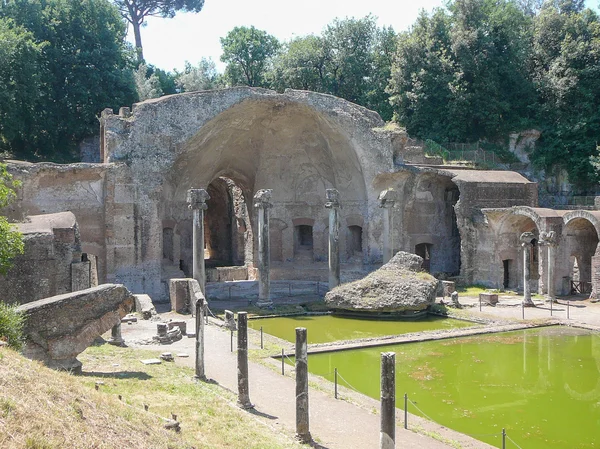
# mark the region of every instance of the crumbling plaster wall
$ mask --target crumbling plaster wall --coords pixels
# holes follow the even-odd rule
[[[326,188],[334,187],[340,190],[343,206],[341,220],[357,215],[364,217],[363,242],[363,261],[369,262],[381,261],[381,249],[378,235],[382,215],[376,200],[379,193],[370,183],[378,173],[393,170],[393,155],[389,137],[372,130],[383,125],[381,118],[374,112],[332,96],[302,91],[286,91],[283,95],[263,89],[235,88],[208,92],[181,94],[135,104],[132,113],[123,108],[118,116],[106,111],[102,114],[101,129],[102,152],[105,162],[125,161],[130,169],[132,183],[136,186],[137,204],[143,223],[140,229],[143,253],[140,263],[131,265],[131,271],[142,272],[146,280],[144,291],[149,293],[160,290],[152,284],[156,272],[160,270],[162,227],[163,220],[174,220],[180,228],[191,227],[185,196],[189,188],[206,188],[215,179],[222,176],[232,179],[243,192],[248,208],[252,229],[257,219],[251,203],[254,192],[262,188],[273,189],[273,206],[270,216],[288,226],[278,226],[282,241],[281,258],[285,261],[294,261],[292,220],[307,218],[314,220],[314,256],[316,260],[327,260],[326,239],[322,238],[326,231],[328,211],[324,207]],[[135,292],[135,287],[120,279]]]

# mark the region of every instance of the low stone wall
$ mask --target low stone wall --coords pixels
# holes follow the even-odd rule
[[[35,301],[19,306],[17,310],[24,313],[26,319],[24,329],[26,341],[23,353],[28,358],[41,361],[51,368],[80,372],[82,364],[75,357],[83,351],[98,337],[119,323],[122,318],[134,308],[134,297],[123,285],[113,284],[104,284],[99,286],[71,293],[51,297]]]

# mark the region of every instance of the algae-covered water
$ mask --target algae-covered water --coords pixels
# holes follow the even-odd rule
[[[248,325],[252,328],[258,330],[262,326],[264,332],[273,335],[291,342],[295,342],[295,327],[307,327],[308,344],[377,337],[389,335],[395,335],[423,331],[456,328],[474,326],[474,323],[430,315],[422,319],[413,321],[386,321],[370,319],[347,318],[327,315],[319,316],[298,316],[255,319],[249,320]]]
[[[309,368],[311,372],[333,380],[333,372],[336,367],[343,379],[353,387],[375,398],[379,398],[380,366],[380,352],[385,351],[396,351],[397,407],[403,408],[403,395],[407,392],[411,401],[431,419],[445,426],[473,436],[494,446],[501,447],[501,431],[504,426],[508,436],[506,448],[546,449],[600,448],[600,335],[577,329],[552,327],[529,330],[382,347],[378,348],[309,355]],[[409,412],[422,415],[410,402]]]

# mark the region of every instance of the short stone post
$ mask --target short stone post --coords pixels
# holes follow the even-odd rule
[[[196,345],[195,378],[206,382],[204,358],[204,330],[205,322],[204,318],[205,312],[205,305],[204,298],[197,298],[195,306],[195,315]]]
[[[335,189],[327,189],[326,194],[327,200],[324,206],[329,209],[329,251],[328,255],[329,259],[329,289],[332,289],[340,284],[340,262],[339,239],[339,227],[340,229],[339,214],[340,205],[339,198],[339,191]]]
[[[121,330],[121,324],[120,322],[111,328],[111,337],[108,341],[109,344],[117,346],[122,346],[124,345],[124,341],[122,337]]]
[[[380,449],[394,449],[395,447],[395,356],[395,352],[385,352],[381,354],[381,402]]]
[[[307,332],[306,328],[296,328],[295,366],[296,372],[296,438],[303,443],[310,443],[312,439],[309,429],[309,413],[308,390],[308,372],[307,349]]]
[[[249,409],[254,407],[249,398],[249,385],[248,362],[248,343],[247,320],[247,312],[238,312],[238,344],[237,353],[238,375],[238,405],[244,409]]]
[[[197,280],[203,295],[205,295],[205,273],[204,250],[204,212],[207,208],[206,201],[211,198],[205,189],[189,189],[187,195],[188,206],[193,212],[193,278]]]
[[[554,276],[555,262],[555,249],[557,246],[557,241],[556,234],[554,231],[540,232],[540,245],[544,245],[547,246],[547,296],[549,301],[553,302],[556,298]]]
[[[271,200],[272,194],[272,189],[260,189],[254,196],[254,206],[257,210],[258,214],[258,261],[259,283],[259,294],[257,306],[262,307],[269,307],[273,305],[270,296],[270,248],[269,225],[269,210],[272,206]]]
[[[520,237],[521,246],[523,250],[523,269],[524,277],[523,294],[524,296],[522,304],[526,307],[533,307],[535,306],[531,298],[530,279],[530,270],[532,241],[535,237],[533,233],[529,232],[524,232]]]
[[[383,208],[383,264],[387,263],[393,256],[393,211],[389,211],[394,207],[397,197],[396,191],[390,188],[381,192],[379,196],[380,207]]]

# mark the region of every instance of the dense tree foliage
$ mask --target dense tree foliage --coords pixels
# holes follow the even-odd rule
[[[117,9],[106,0],[8,0],[0,4],[0,33],[10,34],[10,47],[1,46],[0,82],[9,82],[8,96],[0,94],[0,114],[14,110],[13,121],[1,129],[0,144],[2,149],[20,157],[65,160],[74,158],[77,143],[84,137],[97,133],[98,125],[97,116],[101,110],[107,107],[117,108],[135,101],[136,97],[131,68],[130,54],[124,41],[126,29]]]
[[[15,256],[23,253],[24,247],[21,235],[12,224],[8,223],[6,217],[0,215],[0,274],[5,274],[11,265],[11,259]],[[17,187],[13,181],[4,164],[0,164],[0,209],[7,206],[16,196],[13,187]]]
[[[532,127],[541,129],[542,137],[531,160],[541,168],[562,167],[569,172],[571,182],[583,187],[592,185],[597,179],[596,171],[590,163],[590,156],[596,155],[596,144],[600,130],[600,31],[599,17],[592,10],[584,9],[582,0],[552,0],[541,4],[535,0],[454,0],[447,5],[447,9],[438,9],[429,14],[423,12],[410,30],[400,35],[389,86],[396,119],[414,136],[441,142],[485,140],[503,142],[509,133]]]
[[[276,38],[263,31],[252,27],[236,27],[220,40],[223,52],[221,61],[228,63],[225,72],[225,77],[230,86],[243,85],[254,87],[267,87],[266,76],[269,70],[272,58],[278,51],[280,44]]]
[[[187,12],[200,12],[204,5],[204,0],[113,0],[124,18],[131,24],[134,32],[135,45],[139,63],[144,60],[141,36],[141,28],[145,21],[146,17],[153,16],[167,18],[173,18],[178,11]]]
[[[176,75],[176,83],[179,91],[190,92],[195,91],[208,90],[220,87],[221,83],[221,78],[217,72],[215,64],[211,59],[202,58],[200,62],[196,66],[192,66],[189,62],[186,62],[184,71]]]

